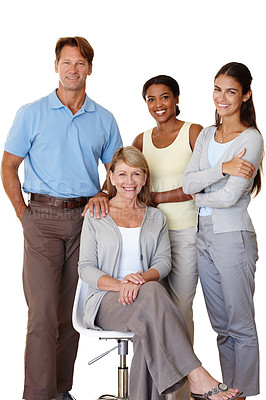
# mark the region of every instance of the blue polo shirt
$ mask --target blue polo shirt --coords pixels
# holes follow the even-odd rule
[[[117,124],[112,114],[92,100],[87,95],[82,107],[74,116],[68,108],[62,104],[54,90],[51,94],[32,103],[23,106],[18,111],[5,143],[5,151],[24,158],[24,179],[23,190],[27,193],[40,193],[58,197],[94,196],[100,189],[98,170],[98,164],[99,158],[104,164],[110,162],[114,152],[118,147],[122,146],[122,142]]]

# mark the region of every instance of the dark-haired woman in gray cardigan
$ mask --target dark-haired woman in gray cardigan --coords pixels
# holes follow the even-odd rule
[[[253,296],[254,292],[254,277],[258,255],[256,237],[247,209],[252,193],[258,194],[261,185],[260,170],[263,152],[263,139],[257,128],[250,84],[252,79],[250,72],[245,65],[238,63],[231,63],[224,66],[216,75],[213,98],[216,108],[216,125],[203,130],[198,137],[193,154],[183,178],[183,191],[193,196],[199,209],[197,240],[197,257],[199,273],[208,312],[212,326],[218,335],[217,339],[224,382],[231,386],[241,387],[244,397],[253,396],[259,393],[259,348],[254,316]]]
[[[163,400],[166,394],[176,391],[188,379],[191,392],[204,394],[193,394],[195,400],[206,399],[217,400],[234,399],[240,396],[238,389],[231,389],[212,378],[202,366],[193,351],[188,331],[182,316],[159,281],[167,275],[171,268],[170,247],[166,218],[161,211],[152,206],[151,199],[150,176],[146,160],[141,152],[134,147],[130,146],[116,150],[111,164],[107,182],[110,199],[109,213],[105,218],[97,219],[86,214],[81,236],[79,271],[80,277],[90,285],[84,315],[84,326],[97,329],[128,331],[134,332],[134,356],[132,362],[130,380],[130,400]]]

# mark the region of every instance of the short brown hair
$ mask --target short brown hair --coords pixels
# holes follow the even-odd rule
[[[94,55],[94,51],[92,47],[88,41],[84,38],[82,37],[77,36],[73,37],[69,37],[59,38],[56,44],[55,50],[56,62],[58,62],[60,58],[63,47],[66,46],[77,47],[79,50],[82,56],[87,59],[87,60],[89,64],[91,66]]]

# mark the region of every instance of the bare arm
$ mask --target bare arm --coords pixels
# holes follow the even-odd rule
[[[23,159],[22,157],[19,157],[5,151],[4,152],[2,162],[2,167],[1,172],[3,184],[5,190],[15,210],[16,214],[20,221],[22,221],[22,217],[24,212],[27,207],[24,200],[21,189],[21,185],[18,174],[18,169]]]
[[[142,133],[138,135],[134,140],[132,144],[132,146],[136,147],[136,148],[142,152],[143,148],[143,133]]]
[[[195,144],[199,134],[203,129],[203,127],[201,125],[197,124],[192,124],[190,127],[189,133],[189,137],[190,145],[192,151],[194,150]]]
[[[162,192],[153,192],[152,196],[153,202],[157,205],[161,203],[165,203],[180,202],[187,201],[192,199],[191,195],[189,195],[184,193],[182,187],[173,190]]]

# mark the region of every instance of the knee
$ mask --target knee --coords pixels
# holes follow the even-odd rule
[[[57,327],[57,321],[58,317],[57,313],[57,309],[55,305],[45,301],[41,302],[37,301],[29,306],[28,319],[28,328],[31,330],[38,331],[41,333],[42,330],[47,330],[56,331]]]
[[[151,292],[157,292],[155,291],[160,290],[159,288],[163,286],[158,282],[156,281],[149,281],[151,282],[147,282],[143,287],[150,291]]]
[[[142,286],[141,290],[143,296],[144,294],[145,298],[149,298],[154,299],[162,296],[166,296],[169,297],[169,296],[166,290],[162,285],[161,283],[154,281],[150,281],[152,282],[148,282]]]

